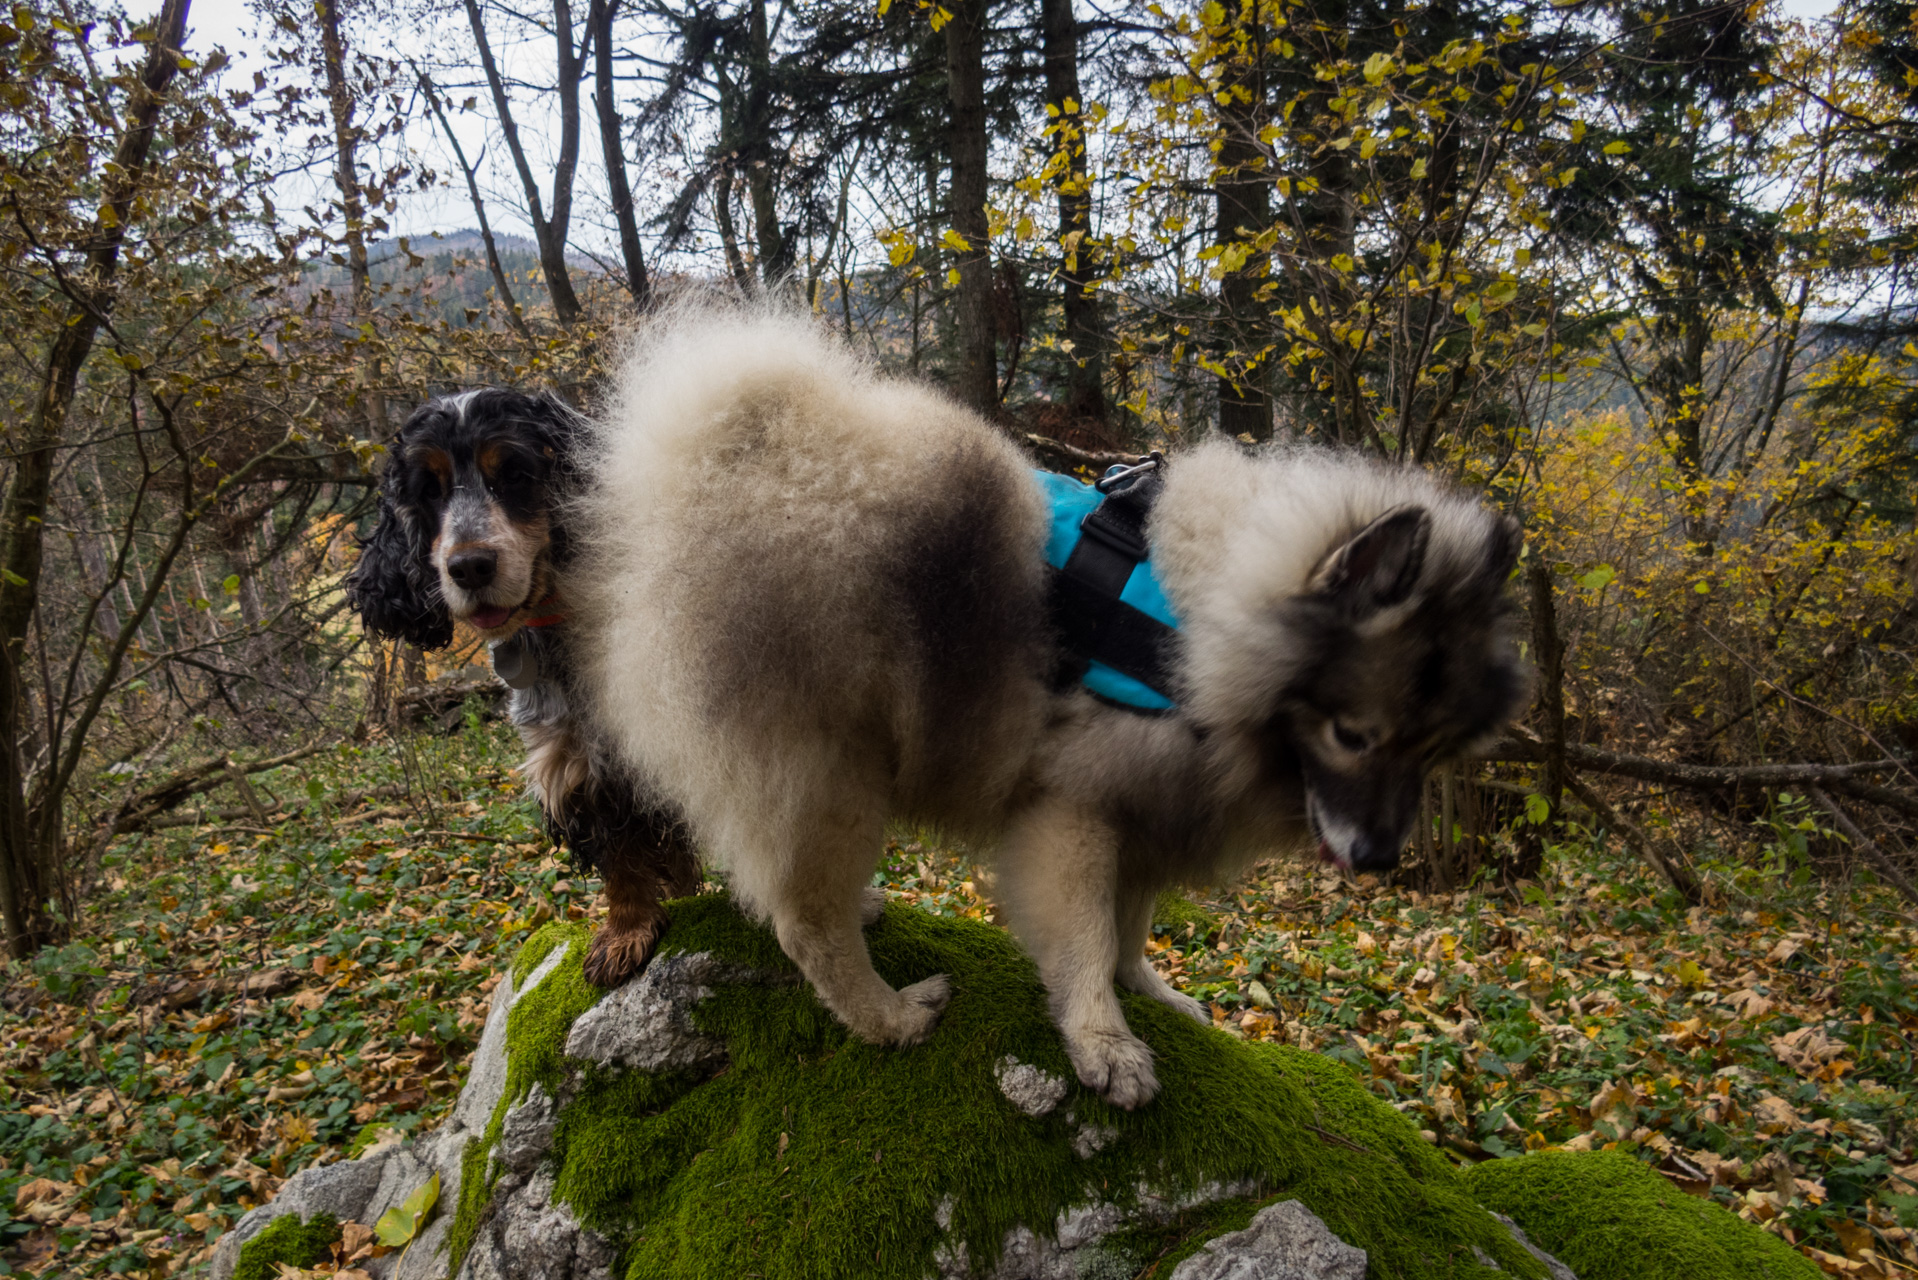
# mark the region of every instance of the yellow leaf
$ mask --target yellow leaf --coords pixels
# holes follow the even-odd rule
[[[1427,162],[1424,157],[1420,157],[1412,164],[1410,175],[1414,180],[1422,179],[1427,176]]]
[[[1629,155],[1632,150],[1630,144],[1620,140],[1614,140],[1603,147],[1603,153],[1609,155]]]
[[[946,274],[946,279],[948,286],[956,288],[960,283],[960,273],[957,268],[949,268]]]
[[[374,1226],[379,1243],[392,1247],[399,1247],[410,1242],[437,1201],[440,1189],[439,1175],[436,1171],[428,1181],[405,1198],[400,1205],[387,1211]]]
[[[949,228],[942,234],[942,243],[959,252],[971,252],[972,246],[969,241],[954,229]]]
[[[1374,137],[1368,137],[1361,142],[1360,151],[1361,159],[1369,159],[1376,153],[1378,146],[1378,139]]]

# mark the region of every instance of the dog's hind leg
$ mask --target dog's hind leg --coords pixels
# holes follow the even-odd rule
[[[861,930],[871,917],[873,898],[866,890],[883,838],[883,821],[877,809],[852,803],[824,805],[790,828],[794,845],[784,850],[760,850],[750,897],[766,907],[781,946],[809,981],[823,1003],[854,1035],[870,1043],[908,1045],[923,1042],[932,1033],[949,998],[949,980],[941,974],[895,991],[874,970]]]
[[[1171,986],[1148,961],[1144,953],[1144,944],[1149,936],[1157,895],[1152,889],[1123,885],[1119,892],[1119,908],[1116,914],[1119,952],[1121,956],[1116,975],[1120,986],[1151,998],[1189,1016],[1204,1025],[1212,1025],[1204,1004]]]
[[[1025,812],[1009,834],[999,873],[1002,899],[1014,930],[1035,960],[1048,991],[1052,1014],[1080,1080],[1122,1108],[1133,1109],[1150,1100],[1159,1090],[1149,1048],[1129,1031],[1113,985],[1120,961],[1116,837],[1109,826],[1069,802],[1051,799]]]

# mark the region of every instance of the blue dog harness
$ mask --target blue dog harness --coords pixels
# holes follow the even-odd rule
[[[1175,708],[1170,668],[1178,621],[1149,563],[1144,524],[1162,485],[1162,458],[1155,454],[1130,467],[1113,467],[1093,487],[1054,472],[1034,472],[1049,506],[1050,522],[1045,557],[1051,569],[1050,600],[1052,618],[1068,657],[1065,680],[1076,679],[1098,698],[1140,712],[1163,712]]]

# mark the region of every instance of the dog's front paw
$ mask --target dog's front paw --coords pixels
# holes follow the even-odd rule
[[[1214,1024],[1207,1006],[1191,996],[1168,987],[1165,993],[1155,997],[1169,1007],[1191,1018],[1202,1025],[1209,1027]]]
[[[1152,1099],[1159,1087],[1151,1062],[1151,1051],[1143,1042],[1128,1034],[1093,1034],[1068,1042],[1068,1054],[1081,1082],[1099,1093],[1114,1105],[1132,1111]]]
[[[951,995],[950,979],[943,973],[906,987],[897,992],[900,1002],[896,1033],[891,1042],[901,1046],[917,1045],[928,1039],[937,1025]]]
[[[592,984],[603,989],[616,988],[642,972],[652,957],[664,928],[663,918],[658,922],[622,930],[603,926],[593,938],[583,965],[585,978]]]

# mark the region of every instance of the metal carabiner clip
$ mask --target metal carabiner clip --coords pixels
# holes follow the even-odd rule
[[[1162,451],[1154,450],[1140,457],[1133,465],[1114,464],[1094,485],[1095,489],[1102,494],[1110,494],[1136,478],[1157,469],[1163,465],[1164,457]]]

